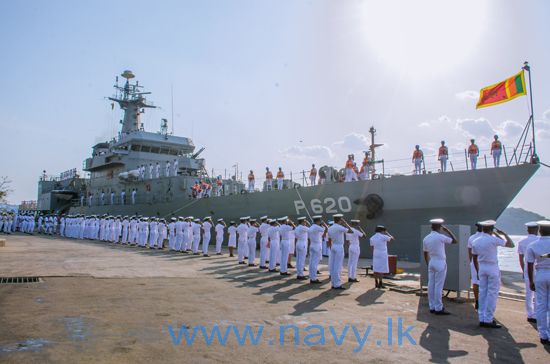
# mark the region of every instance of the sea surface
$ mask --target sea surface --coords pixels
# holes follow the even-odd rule
[[[515,248],[508,248],[500,247],[498,248],[499,260],[499,266],[502,271],[521,272],[521,268],[519,264],[519,260],[517,252],[517,243],[521,240],[527,236],[515,235],[510,235],[511,239],[515,242]]]

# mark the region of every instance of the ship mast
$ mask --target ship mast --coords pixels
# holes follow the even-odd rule
[[[372,164],[371,165],[371,175],[375,175],[376,171],[376,167],[375,148],[382,146],[384,145],[382,144],[376,144],[375,142],[375,138],[376,130],[372,125],[369,130],[369,132],[371,136],[371,144],[369,148],[370,152],[370,160]]]
[[[121,131],[122,135],[140,130],[142,126],[140,119],[140,114],[143,113],[145,108],[157,108],[151,104],[147,104],[146,98],[142,96],[151,93],[138,91],[144,86],[139,86],[139,82],[131,83],[130,80],[136,77],[130,70],[126,70],[120,75],[127,80],[122,87],[118,85],[118,75],[116,78],[116,83],[114,86],[116,92],[114,96],[109,98],[109,100],[117,102],[122,110],[124,110],[124,116],[121,122],[122,126]]]

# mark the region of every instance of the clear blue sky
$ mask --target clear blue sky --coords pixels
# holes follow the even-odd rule
[[[238,162],[242,170],[254,169],[258,175],[268,166],[294,172],[309,168],[311,163],[343,166],[347,153],[363,151],[369,126],[376,125],[379,141],[386,144],[379,155],[387,160],[409,158],[415,144],[420,144],[428,155],[444,138],[457,154],[455,164],[463,164],[460,152],[472,135],[484,149],[495,131],[511,148],[528,116],[526,96],[496,107],[475,110],[476,94],[480,88],[500,81],[519,71],[524,60],[529,60],[533,67],[535,116],[537,120],[539,156],[550,163],[550,46],[550,2],[544,1],[307,1],[200,1],[104,1],[82,2],[56,1],[2,1],[0,7],[0,124],[2,133],[0,173],[13,179],[11,202],[36,198],[36,181],[43,169],[53,174],[82,165],[95,142],[115,135],[120,110],[112,111],[105,97],[111,95],[114,76],[130,68],[147,90],[153,92],[149,99],[163,108],[145,113],[146,129],[157,130],[162,117],[170,118],[170,86],[174,87],[175,134],[192,136],[197,146],[206,146],[207,168],[222,172]],[[542,168],[512,204],[550,216],[550,205],[540,203],[550,200],[550,169]],[[406,161],[387,164],[390,171],[409,172],[413,167]]]

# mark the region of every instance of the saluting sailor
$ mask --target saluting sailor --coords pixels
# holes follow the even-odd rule
[[[245,264],[244,259],[248,252],[248,230],[247,217],[241,217],[239,226],[237,227],[238,239],[237,254],[238,252],[238,264]]]
[[[328,226],[323,222],[321,216],[316,215],[312,217],[313,223],[308,230],[308,236],[310,241],[309,252],[309,276],[311,284],[317,284],[322,283],[317,279],[318,265],[322,258],[322,242],[323,238],[327,233]]]
[[[261,222],[259,229],[260,235],[261,235],[260,240],[260,260],[259,269],[268,269],[266,262],[268,261],[269,251],[268,243],[269,239],[268,234],[268,230],[270,226],[268,222],[268,216],[263,216],[260,218]]]
[[[256,264],[254,264],[256,252],[257,238],[257,234],[259,230],[259,226],[256,221],[256,219],[249,219],[250,223],[248,229],[247,237],[248,241],[248,266],[252,267]]]
[[[439,218],[430,220],[432,232],[424,238],[423,243],[424,258],[428,266],[428,295],[430,312],[439,315],[447,315],[450,313],[445,310],[442,301],[442,293],[447,271],[447,267],[445,249],[445,244],[455,244],[459,242],[456,237],[447,227],[443,226],[444,220]]]
[[[288,272],[289,259],[290,251],[289,253],[290,245],[290,233],[295,226],[293,222],[289,220],[287,216],[286,216],[279,219],[280,226],[279,229],[281,240],[280,244],[281,250],[280,275],[291,275]]]
[[[175,250],[176,236],[176,227],[177,219],[176,217],[172,217],[169,224],[168,225],[168,233],[169,239],[168,237],[169,243],[168,242],[169,250]]]
[[[227,226],[223,219],[224,218],[219,218],[215,227],[216,237],[216,244],[215,249],[216,255],[221,255],[222,253],[222,247],[224,235],[224,230]]]
[[[306,280],[307,278],[304,274],[306,257],[308,248],[308,233],[310,225],[306,219],[306,217],[299,217],[297,220],[298,224],[294,230],[296,239],[296,262],[297,280]]]
[[[478,314],[480,327],[497,328],[502,327],[494,319],[494,314],[496,307],[500,285],[500,271],[498,263],[498,255],[497,246],[503,246],[513,248],[514,244],[508,235],[495,227],[496,222],[493,220],[481,221],[482,231],[482,235],[473,241],[472,247],[473,259],[479,279],[479,305]]]
[[[478,310],[479,306],[479,281],[477,276],[477,272],[473,262],[473,258],[472,249],[473,241],[479,237],[482,233],[482,228],[478,221],[476,224],[476,232],[469,237],[467,245],[470,264],[470,272],[472,285],[472,289],[474,294],[475,302],[475,309]]]
[[[230,256],[230,257],[234,257],[234,250],[236,246],[237,248],[237,238],[236,233],[237,235],[237,229],[236,224],[234,221],[230,221],[230,225],[228,228],[228,236],[229,234],[228,241],[228,248]]]
[[[270,227],[268,230],[268,245],[270,250],[269,261],[269,272],[277,272],[276,267],[279,259],[280,247],[280,232],[279,230],[280,226],[276,219],[270,219]]]
[[[527,247],[533,242],[539,239],[538,233],[539,229],[537,222],[529,222],[524,225],[527,227],[527,237],[518,242],[517,249],[519,257],[520,268],[522,269],[525,286],[525,306],[528,322],[536,322],[536,307],[535,292],[531,288],[527,270],[526,257]]]
[[[330,250],[331,248],[329,264],[331,284],[332,289],[338,289],[342,290],[345,289],[342,285],[340,277],[344,256],[344,241],[345,233],[351,233],[352,231],[348,223],[343,218],[342,213],[333,215],[334,224],[328,228],[328,233],[330,240]]]
[[[527,270],[530,283],[530,287],[536,294],[537,309],[536,307],[537,327],[541,343],[545,345],[550,345],[550,221],[544,220],[538,222],[540,238],[529,245],[526,252]]]
[[[209,245],[211,238],[212,221],[210,216],[203,218],[202,230],[203,229],[202,246],[203,256],[208,258],[209,254],[208,253]]]
[[[378,225],[375,229],[375,234],[370,239],[370,244],[373,250],[373,273],[375,280],[375,288],[379,288],[381,289],[385,288],[383,284],[383,275],[389,273],[388,253],[387,244],[395,239],[387,230],[386,227],[382,225]]]
[[[199,218],[196,218],[191,225],[193,240],[192,249],[192,253],[195,255],[200,255],[199,251],[199,246],[201,239],[201,222]]]
[[[346,239],[349,243],[348,254],[348,282],[358,282],[357,277],[357,267],[360,254],[360,246],[359,239],[365,236],[366,234],[360,226],[360,220],[354,219],[355,220],[350,220],[351,224],[351,232],[346,234]]]

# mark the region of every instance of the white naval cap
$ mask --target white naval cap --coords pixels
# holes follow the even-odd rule
[[[538,223],[534,221],[530,221],[532,222],[528,222],[524,224],[527,227],[537,227],[538,225]]]
[[[288,216],[283,216],[285,217],[281,217],[276,220],[280,221],[286,221],[288,218]]]
[[[312,218],[313,220],[322,219],[322,216],[320,215],[314,215],[316,216],[312,216]]]
[[[494,220],[487,220],[479,222],[480,225],[486,227],[492,226],[496,225],[496,221]]]
[[[299,218],[298,216],[297,221],[302,221],[306,220],[306,217],[302,216],[300,217]]]
[[[219,218],[218,220],[217,218],[217,222],[221,222],[225,220],[223,218]]]
[[[335,214],[334,213],[333,218],[342,218],[343,216],[343,214]]]
[[[250,219],[250,222],[256,222],[256,219]]]
[[[550,227],[550,221],[548,220],[541,220],[536,222],[538,226],[547,228]]]
[[[440,218],[435,218],[428,221],[432,224],[434,224],[439,225],[444,223],[445,222],[444,219]]]
[[[204,217],[203,221],[205,221],[211,219],[211,217],[209,216],[205,217]]]
[[[174,216],[173,218],[172,216],[171,221],[176,221],[177,220]]]
[[[356,219],[352,219],[351,221],[350,219],[350,222],[355,223],[360,223],[360,220]]]
[[[200,220],[201,219],[198,218],[194,219],[194,222],[200,222]]]
[[[259,218],[262,220],[267,220],[268,218],[268,216],[266,215],[262,216]]]

